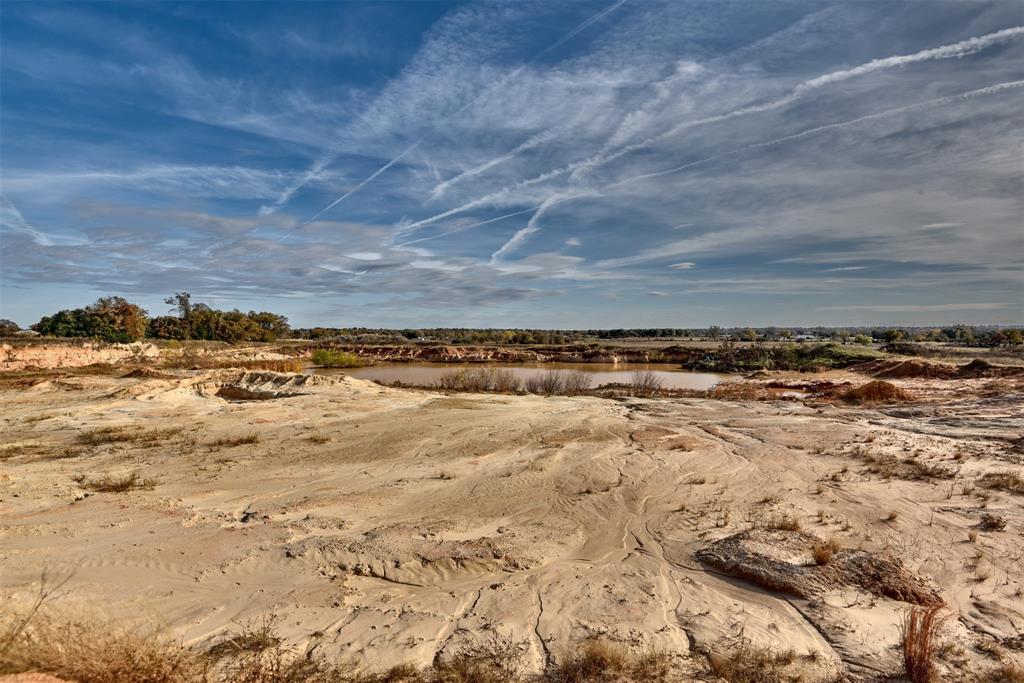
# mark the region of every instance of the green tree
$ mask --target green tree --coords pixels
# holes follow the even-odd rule
[[[82,309],[62,310],[52,316],[44,317],[31,328],[41,334],[65,337],[89,337],[111,342],[131,342],[140,339],[146,332],[148,320],[145,310],[121,297],[105,297]]]
[[[891,328],[884,333],[884,339],[888,342],[892,343],[897,342],[905,338],[905,333],[903,330],[895,328]]]

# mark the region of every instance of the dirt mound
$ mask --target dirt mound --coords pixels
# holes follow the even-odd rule
[[[175,379],[176,377],[171,374],[165,373],[146,367],[137,367],[121,375],[120,378],[164,379]]]
[[[886,381],[875,380],[845,392],[839,397],[844,401],[852,403],[887,403],[912,401],[914,397],[907,392]]]
[[[832,551],[826,561],[816,560],[815,548],[823,545],[821,540],[809,534],[791,531],[752,529],[716,541],[696,553],[697,559],[735,577],[751,581],[772,590],[788,593],[804,598],[811,598],[835,589],[853,586],[879,597],[920,605],[943,605],[943,601],[936,591],[925,584],[924,580],[911,574],[896,560],[881,557],[865,551],[839,548]]]
[[[1016,366],[996,365],[982,359],[975,359],[970,362],[957,368],[955,377],[965,379],[994,377],[1010,377],[1024,375],[1024,367],[1020,366]]]
[[[906,360],[884,360],[871,363],[863,370],[868,370],[868,374],[880,379],[924,378],[939,379],[950,379],[956,376],[955,368],[942,364],[912,359]]]

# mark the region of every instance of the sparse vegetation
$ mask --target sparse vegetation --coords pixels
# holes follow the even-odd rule
[[[162,442],[182,432],[182,428],[170,428],[150,430],[141,430],[130,425],[113,426],[96,428],[81,433],[78,438],[79,442],[88,445],[98,445],[110,443],[129,442],[146,447],[157,446]]]
[[[983,475],[977,480],[977,484],[985,488],[1003,490],[1015,494],[1024,495],[1024,477],[1018,472],[990,472]]]
[[[7,614],[0,631],[0,674],[41,672],[84,683],[119,683],[126,680],[144,683],[565,683],[616,682],[657,683],[669,680],[671,665],[668,653],[654,650],[637,655],[603,641],[587,640],[542,676],[526,675],[522,669],[528,644],[494,632],[479,641],[465,645],[423,669],[404,663],[377,673],[361,671],[356,667],[332,661],[313,650],[303,651],[286,644],[276,630],[276,621],[271,617],[248,623],[204,651],[189,648],[156,629],[73,616],[61,617],[37,605],[28,611]],[[747,678],[728,678],[732,681],[756,680]]]
[[[778,651],[763,647],[744,645],[721,655],[713,656],[711,662],[715,674],[731,683],[781,683],[792,680],[800,680],[790,675],[789,669],[798,664],[796,653],[792,650]]]
[[[352,353],[344,351],[332,349],[317,349],[312,355],[312,360],[314,364],[320,367],[337,368],[351,368],[360,367],[366,364],[360,357]]]

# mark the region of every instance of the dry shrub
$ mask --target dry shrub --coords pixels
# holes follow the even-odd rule
[[[627,672],[629,661],[627,653],[620,647],[602,640],[589,640],[582,643],[578,651],[569,656],[555,669],[550,678],[557,683],[582,683],[607,680],[611,681],[622,680]]]
[[[710,658],[713,672],[730,683],[780,683],[794,679],[786,670],[797,661],[796,654],[791,650],[778,652],[765,647],[757,647],[747,645],[734,649],[724,655]]]
[[[834,539],[828,539],[830,540],[817,542],[812,548],[812,555],[817,565],[826,565],[831,561],[833,556],[842,546]]]
[[[553,395],[562,393],[564,386],[564,373],[560,371],[548,371],[527,378],[525,384],[526,391],[533,394],[548,395]]]
[[[888,382],[875,380],[843,393],[840,398],[845,401],[852,403],[887,403],[912,401],[914,397],[905,391]]]
[[[153,478],[142,477],[137,471],[121,476],[115,476],[107,474],[95,479],[88,478],[84,475],[76,475],[75,480],[82,487],[93,491],[119,493],[139,489],[152,489],[158,484],[157,480]]]
[[[128,681],[143,683],[191,683],[208,680],[208,667],[205,659],[155,630],[139,632],[118,622],[76,618],[57,618],[45,611],[33,612],[28,620],[22,613],[12,618],[0,639],[0,674],[31,672],[47,673],[69,681],[84,683],[121,683]]]
[[[1017,663],[1008,661],[1000,662],[999,667],[991,674],[988,680],[992,683],[1024,683],[1024,665]]]
[[[796,532],[801,531],[802,525],[799,519],[792,515],[785,513],[779,513],[764,517],[757,526],[766,529]]]
[[[915,607],[908,610],[901,625],[901,639],[904,664],[907,677],[914,683],[931,683],[936,680],[935,662],[936,638],[941,627],[947,618],[947,615],[941,615],[941,606]]]
[[[1006,526],[1006,521],[1004,517],[993,513],[983,513],[978,526],[981,530],[988,532],[993,531],[1003,531]]]
[[[563,373],[563,381],[562,394],[573,396],[586,393],[592,387],[592,375],[584,371],[574,370]]]
[[[977,483],[984,488],[1004,490],[1016,494],[1024,495],[1024,479],[1019,472],[989,472],[978,478]]]
[[[438,660],[434,665],[433,680],[445,683],[503,683],[520,680],[522,673],[522,665],[529,645],[524,641],[516,641],[510,636],[505,636],[492,632],[482,641],[463,646],[450,658]]]
[[[515,393],[521,390],[521,383],[512,371],[506,369],[492,368],[467,368],[450,372],[441,376],[435,384],[438,389],[480,393],[485,392]]]
[[[632,393],[637,396],[652,396],[660,392],[663,386],[663,381],[655,372],[649,371],[638,371],[634,373],[631,381]]]

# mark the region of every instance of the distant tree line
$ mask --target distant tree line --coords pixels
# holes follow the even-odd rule
[[[51,316],[45,316],[30,328],[40,334],[61,337],[86,337],[111,342],[132,342],[146,337],[160,339],[221,341],[228,342],[255,341],[272,341],[290,335],[290,328],[286,317],[275,313],[250,311],[246,314],[238,310],[222,311],[201,303],[193,303],[188,292],[178,292],[164,301],[174,306],[176,315],[166,315],[150,318],[143,308],[120,297],[104,297],[84,308],[63,310]]]
[[[906,328],[860,327],[847,328],[805,327],[725,328],[713,325],[707,328],[647,328],[571,330],[436,328],[407,329],[314,327],[293,330],[293,336],[305,339],[342,339],[352,342],[377,343],[397,343],[410,341],[467,344],[553,345],[569,343],[590,343],[602,340],[643,339],[692,339],[757,342],[768,341],[831,341],[860,344],[907,342],[911,341],[948,343],[966,346],[1016,346],[1024,343],[1024,330],[1006,327],[957,325],[941,328]]]
[[[1024,330],[1002,326],[894,327],[767,327],[647,328],[595,329],[580,330],[437,328],[404,329],[319,327],[291,329],[285,316],[269,312],[222,311],[203,303],[193,302],[190,293],[178,292],[165,300],[173,309],[173,314],[149,317],[145,310],[121,297],[103,297],[85,308],[65,310],[43,318],[30,328],[40,334],[64,337],[87,337],[113,342],[129,342],[144,338],[236,342],[272,341],[287,337],[315,340],[331,339],[365,343],[400,343],[417,342],[463,344],[548,345],[595,343],[602,340],[695,338],[704,340],[756,342],[771,341],[831,341],[863,345],[875,343],[934,342],[965,346],[1014,347],[1024,344]],[[0,335],[9,336],[19,333],[19,327],[11,321],[0,320]]]

